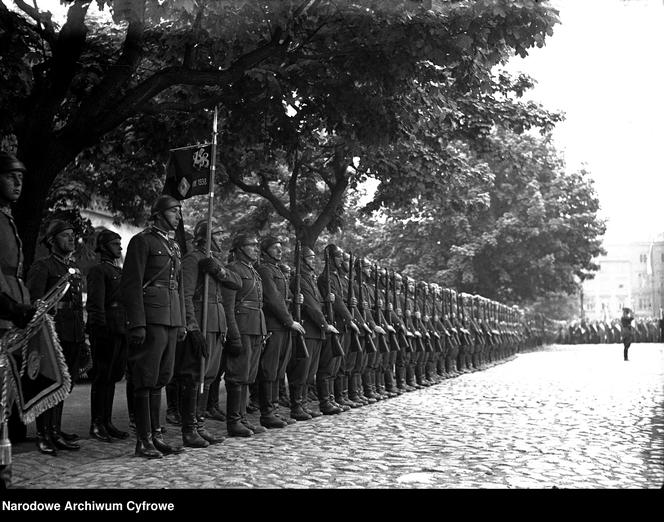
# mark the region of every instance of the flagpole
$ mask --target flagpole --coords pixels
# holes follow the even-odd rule
[[[218,118],[218,106],[215,105],[214,112],[212,138],[210,168],[208,182],[208,203],[205,253],[207,258],[211,256],[212,220],[214,201],[214,184],[216,168],[216,154],[217,140]],[[207,344],[208,340],[207,332],[208,314],[209,280],[209,275],[206,271],[204,275],[202,312],[202,332]],[[206,358],[201,355],[200,368],[200,393],[202,394],[204,389]],[[212,348],[208,343],[208,355]]]

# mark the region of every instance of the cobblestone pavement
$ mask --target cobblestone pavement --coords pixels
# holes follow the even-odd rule
[[[18,488],[114,488],[317,488],[513,488],[646,489],[661,488],[664,483],[664,344],[636,344],[630,349],[631,361],[622,361],[622,345],[554,345],[535,352],[522,353],[506,363],[444,381],[436,385],[338,415],[321,417],[248,438],[227,438],[223,443],[156,460],[133,458],[133,440],[105,444],[84,438],[80,452],[59,452],[57,457],[42,456],[30,442],[17,446],[14,458],[14,486]],[[90,387],[78,386],[80,416],[89,421],[85,397]],[[226,426],[209,420],[211,430],[223,435]],[[178,428],[170,426],[166,439],[178,440]]]

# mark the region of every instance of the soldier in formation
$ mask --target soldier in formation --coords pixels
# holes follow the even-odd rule
[[[111,422],[115,387],[124,374],[127,379],[127,399],[136,434],[135,456],[151,459],[223,442],[205,419],[224,420],[229,437],[247,437],[323,415],[332,415],[381,401],[510,359],[515,353],[549,339],[543,322],[525,316],[521,311],[476,295],[460,293],[432,282],[421,281],[347,252],[331,243],[318,255],[308,245],[297,248],[294,270],[283,262],[284,242],[278,236],[241,232],[232,238],[227,262],[203,220],[195,225],[190,250],[183,254],[172,237],[182,217],[180,201],[166,195],[158,197],[151,207],[152,225],[130,239],[123,267],[118,266],[122,255],[121,237],[108,229],[99,233],[96,246],[101,261],[88,272],[87,330],[93,354],[90,437],[106,443],[129,436]],[[33,300],[43,295],[64,270],[76,268],[72,256],[76,239],[71,224],[57,219],[48,225],[45,239],[52,253],[33,264],[27,281]],[[85,334],[80,278],[57,307],[55,319],[69,371],[74,375]],[[77,437],[61,431],[62,404],[40,416],[37,423],[39,451],[54,455],[57,449],[78,450]],[[181,424],[182,445],[166,442],[160,421],[162,389],[171,383],[170,420]],[[23,325],[31,310],[27,290],[12,301],[2,317]],[[247,415],[252,385],[260,412],[258,424],[252,423]],[[288,413],[279,413],[280,382],[288,385]],[[2,274],[15,277],[21,261],[14,252]],[[219,386],[223,377],[226,392],[226,414],[219,408]],[[315,387],[316,405],[310,403],[309,387]],[[317,271],[317,256],[323,268]],[[16,232],[9,227],[2,233]]]
[[[134,455],[146,458],[160,458],[164,455],[182,453],[182,446],[167,443],[163,438],[160,421],[162,388],[168,384],[173,374],[177,341],[183,341],[186,334],[184,297],[181,273],[181,253],[177,243],[171,237],[181,218],[181,203],[169,195],[158,197],[151,209],[152,226],[134,236],[129,242],[121,279],[121,290],[122,302],[127,314],[129,375],[133,385],[133,399],[137,441]]]
[[[72,279],[70,288],[54,310],[54,324],[70,377],[72,390],[79,373],[79,355],[85,347],[85,329],[82,293],[82,282],[77,264],[72,255],[76,247],[76,237],[73,226],[68,222],[55,218],[48,224],[43,240],[50,250],[49,255],[34,262],[28,272],[26,283],[32,300],[36,300],[45,296],[72,268],[78,275]],[[37,417],[36,423],[38,448],[42,453],[55,456],[58,449],[72,451],[81,449],[78,443],[79,435],[62,431],[63,401]]]

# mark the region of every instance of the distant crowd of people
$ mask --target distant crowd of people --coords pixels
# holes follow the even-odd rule
[[[610,320],[597,320],[577,319],[559,328],[556,342],[560,344],[609,344],[622,342],[622,330],[621,317]],[[662,320],[654,317],[635,317],[633,321],[633,343],[651,343],[662,342]]]

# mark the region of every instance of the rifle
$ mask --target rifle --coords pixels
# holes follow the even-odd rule
[[[380,306],[379,281],[379,273],[378,266],[374,264],[374,298],[375,320],[379,325],[382,314]],[[381,353],[388,353],[390,349],[385,339],[384,335],[378,334],[378,351]]]
[[[354,257],[351,251],[350,253],[348,283],[348,288],[347,305],[354,319],[355,319],[358,312],[356,305],[353,305],[354,295],[354,289],[353,285],[354,279],[354,269],[353,271]],[[352,329],[350,331],[351,339],[349,348],[350,352],[360,353],[363,352],[362,343],[360,342],[359,333]]]
[[[432,330],[433,348],[434,352],[443,352],[443,348],[441,340],[441,337],[436,328],[437,313],[436,306],[436,296],[435,287],[432,291],[430,287],[431,298],[432,300],[432,314],[430,318],[431,330]]]
[[[403,307],[402,312],[403,318],[403,322],[407,331],[408,325],[406,319],[406,311],[408,300],[408,287],[407,280],[404,284],[402,277],[403,301]],[[406,345],[407,347],[406,352],[414,352],[415,350],[408,336],[406,331],[404,331],[403,334],[406,340]]]
[[[415,314],[417,313],[418,286],[417,284],[416,284],[414,285],[413,304],[413,309],[411,315],[411,321],[413,325],[414,329],[415,337],[416,351],[424,352],[427,351],[424,344],[422,332],[418,330],[417,318]],[[421,334],[418,337],[417,333]]]
[[[360,258],[355,262],[358,266],[357,274],[358,280],[358,304],[360,313],[363,318],[366,318],[367,311],[364,306],[364,290],[362,260]],[[366,353],[376,353],[377,349],[374,342],[371,334],[367,332],[365,335],[365,349]]]
[[[326,295],[324,300],[325,304],[325,314],[329,323],[334,325],[334,314],[333,303],[328,301],[327,297],[331,293],[330,282],[330,267],[329,250],[325,249],[324,252],[325,262],[326,290]],[[344,356],[344,351],[337,334],[333,333],[328,333],[327,342],[331,344],[331,350],[333,357]]]
[[[385,284],[384,293],[385,311],[387,315],[386,320],[390,325],[392,325],[388,318],[392,318],[391,314],[396,312],[393,304],[393,310],[389,310],[390,298],[390,278],[388,275],[387,269],[385,269]],[[394,352],[398,352],[400,349],[397,337],[395,333],[388,331],[388,342],[390,351]]]
[[[293,310],[294,320],[299,323],[301,322],[301,305],[298,301],[300,293],[301,283],[301,243],[298,239],[296,243],[295,252],[295,274],[294,287],[295,293],[293,303]],[[296,336],[292,339],[294,356],[296,360],[306,359],[310,357],[303,334],[296,332]]]

